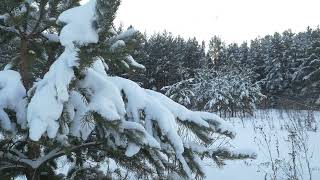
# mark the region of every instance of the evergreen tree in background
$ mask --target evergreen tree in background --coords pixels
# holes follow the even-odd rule
[[[240,45],[236,43],[228,44],[215,35],[209,42],[208,52],[204,54],[205,44],[200,45],[195,39],[186,40],[180,37],[175,37],[171,34],[167,32],[152,35],[151,38],[145,38],[145,44],[137,53],[137,59],[147,65],[147,73],[143,73],[144,79],[143,86],[148,88],[163,89],[166,93],[169,87],[178,87],[170,90],[178,92],[168,96],[192,108],[190,105],[191,99],[189,98],[194,96],[189,86],[190,80],[199,76],[199,72],[207,68],[212,69],[223,74],[229,71],[240,71],[246,74],[250,74],[250,79],[251,83],[261,86],[261,92],[267,97],[264,101],[264,107],[279,107],[294,106],[290,108],[308,108],[311,106],[318,106],[319,93],[318,79],[317,72],[318,68],[316,64],[310,62],[316,62],[319,56],[317,51],[319,39],[319,28],[315,29],[307,28],[306,32],[302,32],[295,34],[291,30],[287,30],[282,33],[277,33],[252,40],[249,44],[245,42]],[[161,44],[162,48],[159,49],[155,44]],[[156,62],[163,66],[155,66]],[[306,74],[311,74],[310,79]]]
[[[260,84],[262,92],[266,97],[267,107],[283,107],[290,106],[295,102],[294,108],[308,108],[313,107],[315,108],[319,106],[319,96],[320,92],[318,83],[320,79],[318,74],[319,44],[320,32],[319,28],[315,29],[308,27],[306,31],[295,34],[290,30],[287,30],[282,33],[276,33],[273,35],[268,35],[262,38],[257,38],[251,41],[249,47],[244,41],[240,46],[235,43],[227,45],[220,39],[215,36],[211,39],[207,56],[217,60],[208,66],[217,70],[227,67],[231,69],[238,68],[252,71],[251,76],[252,82]],[[218,61],[224,63],[217,63]]]
[[[183,51],[184,52],[184,56],[182,60],[182,67],[187,71],[183,73],[184,75],[184,79],[191,78],[189,77],[194,77],[197,69],[206,67],[204,66],[205,60],[204,62],[205,56],[205,48],[202,43],[201,47],[195,37],[192,39],[187,39],[189,40],[185,43],[185,47]]]
[[[92,0],[80,7],[78,0],[5,0],[0,3],[0,15],[1,47],[5,43],[12,44],[12,49],[1,51],[1,55],[5,54],[7,63],[4,70],[0,73],[0,179],[11,179],[23,174],[28,179],[116,179],[126,178],[131,175],[138,179],[165,179],[179,177],[191,179],[205,177],[202,160],[206,158],[212,159],[219,166],[224,165],[224,160],[254,157],[254,154],[235,151],[231,147],[216,145],[217,139],[212,136],[215,134],[220,137],[233,138],[235,135],[226,122],[214,114],[189,110],[157,92],[144,89],[132,81],[112,74],[122,74],[124,70],[132,73],[146,68],[134,60],[135,50],[139,42],[146,42],[141,38],[141,34],[132,28],[116,31],[113,24],[116,12],[120,4],[120,0]],[[174,54],[169,50],[175,47],[174,41],[184,44],[181,39],[174,39],[170,34],[152,36],[153,41],[144,44],[152,53],[144,57],[151,58],[156,76],[164,80],[177,78],[171,76],[181,64],[174,60],[182,54]],[[64,162],[72,165],[67,174],[57,174],[58,165]],[[198,53],[197,60],[202,56],[195,41],[191,40],[186,47],[190,50]],[[119,167],[114,171],[102,167],[104,163],[111,165],[111,161]],[[181,46],[179,51],[186,51]],[[161,58],[162,54],[167,55]]]
[[[320,88],[320,30],[316,28],[316,30],[311,33],[310,32],[311,39],[310,46],[307,48],[306,53],[306,57],[298,60],[301,63],[299,67],[297,67],[294,73],[293,78],[293,82],[295,82],[296,89],[309,99],[311,98],[312,100],[311,102],[316,104],[319,105],[320,103],[320,94],[319,96]]]
[[[204,41],[200,46],[198,41],[194,38],[186,40],[179,36],[175,37],[173,34],[166,32],[154,34],[149,38],[145,37],[144,44],[139,48],[134,56],[138,61],[146,66],[146,72],[138,77],[135,75],[129,77],[143,83],[144,88],[151,88],[156,90],[160,90],[165,86],[171,85],[180,81],[183,80],[194,77],[197,69],[205,67],[206,60],[205,47]]]
[[[208,63],[209,68],[213,68],[211,67],[217,68],[222,65],[223,65],[225,60],[226,60],[225,53],[225,44],[218,36],[214,36],[209,42],[209,49],[207,54],[208,60],[209,65]]]
[[[252,40],[249,47],[247,59],[242,61],[244,64],[246,68],[251,68],[251,69],[253,72],[254,77],[254,81],[260,81],[264,76],[264,68],[265,64],[263,60],[263,51],[262,46],[259,39],[254,39],[256,40]]]
[[[220,114],[220,116],[231,117],[252,115],[257,105],[264,97],[261,92],[260,86],[252,81],[252,74],[248,69],[242,70],[238,68],[225,66],[223,69],[221,66],[219,71],[208,69],[204,69],[198,70],[196,76],[193,78],[181,81],[173,85],[163,88],[166,92],[165,94],[172,99],[190,108],[197,110],[204,110],[212,112],[216,112]]]
[[[185,41],[181,38],[175,39],[172,34],[167,32],[163,32],[162,34],[156,34],[150,37],[146,46],[145,47],[147,52],[147,58],[140,61],[145,64],[147,70],[146,74],[148,82],[147,88],[151,88],[157,90],[161,89],[165,84],[170,84],[176,80],[176,79],[180,79],[180,75],[178,73],[181,66],[181,53],[183,50],[181,45]]]

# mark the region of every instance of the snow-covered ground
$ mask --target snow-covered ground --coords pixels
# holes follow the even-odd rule
[[[320,112],[315,112],[309,113],[306,111],[291,111],[269,110],[257,110],[254,117],[242,118],[233,118],[227,119],[233,124],[234,128],[237,132],[237,136],[231,143],[236,147],[254,150],[258,155],[256,159],[252,160],[246,160],[226,161],[226,165],[221,168],[216,167],[211,161],[207,161],[207,180],[262,180],[266,179],[283,180],[301,180],[310,179],[307,163],[309,161],[312,176],[312,180],[320,180],[320,128]],[[64,163],[60,163],[59,173],[66,173],[70,165]],[[312,120],[309,128],[305,127],[306,120]],[[290,137],[290,130],[299,132]],[[298,179],[293,179],[295,172]],[[102,166],[104,170],[108,165],[106,164]],[[295,161],[293,161],[293,154],[295,154]],[[112,162],[108,166],[112,168]],[[315,132],[311,130],[318,128]]]
[[[294,111],[264,110],[260,110],[255,113],[254,117],[244,118],[233,118],[229,119],[233,124],[237,132],[237,138],[231,143],[238,147],[254,149],[257,154],[257,159],[253,160],[237,161],[227,161],[225,166],[221,170],[211,163],[207,163],[207,179],[214,180],[264,180],[266,176],[268,179],[275,179],[279,180],[286,179],[294,179],[293,176],[297,176],[299,180],[306,179],[310,179],[309,173],[309,169],[313,180],[320,180],[320,134],[319,130],[313,131],[308,131],[317,128],[320,122],[320,112]],[[305,122],[311,120],[308,128]],[[296,131],[299,133],[294,133],[290,131]],[[308,160],[310,168],[308,168]]]

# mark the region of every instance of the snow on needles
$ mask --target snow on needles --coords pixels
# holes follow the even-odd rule
[[[61,31],[60,36],[60,42],[65,48],[64,53],[56,60],[42,80],[36,83],[32,89],[34,91],[34,95],[31,100],[27,112],[27,117],[30,130],[30,138],[33,140],[39,140],[42,135],[47,131],[49,138],[54,138],[56,135],[59,128],[59,124],[58,120],[61,115],[63,108],[63,104],[68,101],[69,98],[68,87],[71,81],[74,77],[73,67],[77,65],[77,50],[73,43],[81,44],[94,43],[98,42],[98,36],[92,25],[93,20],[94,21],[96,0],[92,0],[84,5],[70,9],[64,12],[59,16],[58,21],[66,24]]]
[[[60,117],[63,110],[63,104],[68,101],[69,98],[68,87],[71,81],[74,77],[74,73],[71,64],[75,65],[77,59],[76,54],[77,56],[76,50],[66,49],[64,53],[55,61],[48,72],[41,81],[35,83],[35,86],[30,90],[35,92],[28,106],[27,113],[27,117],[29,128],[30,135],[29,136],[31,139],[37,141],[47,131],[49,138],[54,138],[56,135],[59,128],[59,124],[58,120]]]

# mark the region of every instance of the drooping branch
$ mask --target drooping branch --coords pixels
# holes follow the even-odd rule
[[[0,25],[0,29],[7,32],[14,33],[18,35],[20,35],[19,31],[14,27],[11,26],[11,27],[4,26]]]
[[[61,147],[57,147],[49,152],[49,153],[43,156],[36,159],[37,160],[27,159],[25,155],[21,153],[17,153],[17,150],[12,150],[6,151],[0,150],[0,161],[5,162],[6,162],[12,165],[11,167],[15,166],[20,167],[24,167],[28,168],[37,169],[44,164],[57,158],[66,155],[66,151]],[[68,152],[73,152],[82,148],[86,148],[92,146],[96,146],[102,143],[98,142],[94,141],[95,142],[90,142],[68,148]]]

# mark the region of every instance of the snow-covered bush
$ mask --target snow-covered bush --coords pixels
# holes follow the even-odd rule
[[[253,154],[238,153],[225,147],[210,146],[214,140],[212,134],[233,138],[235,134],[225,121],[211,113],[191,111],[159,93],[144,89],[130,80],[110,75],[108,71],[109,66],[128,69],[144,69],[143,65],[137,63],[130,54],[138,41],[139,34],[132,28],[119,34],[114,30],[113,22],[117,8],[120,4],[120,0],[92,0],[80,7],[77,0],[58,0],[12,1],[6,0],[1,5],[1,14],[10,14],[9,19],[1,22],[0,28],[4,35],[13,35],[21,47],[18,57],[0,73],[0,175],[5,178],[26,175],[27,179],[37,179],[56,176],[57,158],[64,157],[73,167],[68,177],[81,177],[82,172],[90,179],[102,178],[103,174],[97,169],[101,163],[106,162],[108,158],[113,160],[120,166],[145,178],[156,178],[165,179],[167,175],[173,173],[185,178],[204,177],[205,173],[201,159],[210,158],[220,165],[226,159],[235,159],[253,157]],[[32,48],[39,44],[37,51]],[[187,132],[191,138],[185,138]]]
[[[218,112],[222,115],[227,116],[233,116],[251,114],[255,108],[257,103],[264,97],[260,91],[260,86],[256,83],[252,83],[249,74],[235,68],[228,71],[223,71],[209,70],[207,69],[199,71],[195,78],[182,81],[171,86],[168,86],[163,89],[168,97],[192,109],[199,109],[214,112]]]

